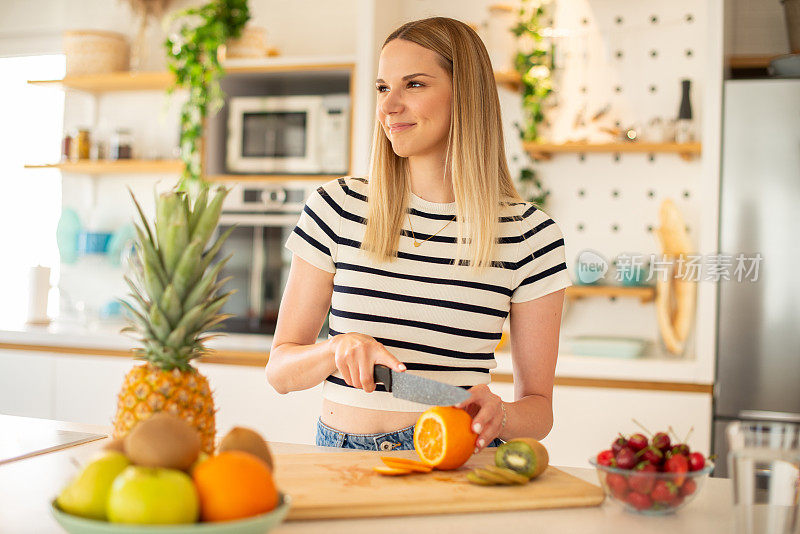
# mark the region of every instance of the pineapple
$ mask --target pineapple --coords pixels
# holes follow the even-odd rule
[[[196,428],[201,437],[203,451],[212,455],[215,444],[215,408],[208,380],[191,365],[191,360],[207,352],[203,342],[218,335],[203,334],[219,325],[231,315],[217,313],[234,291],[217,294],[230,277],[217,281],[218,275],[230,256],[210,266],[233,228],[221,235],[208,250],[204,251],[217,225],[227,189],[219,187],[209,203],[209,187],[204,184],[192,206],[186,192],[174,190],[159,195],[156,201],[156,216],[153,230],[149,225],[140,206],[131,192],[142,226],[135,225],[138,237],[135,244],[137,253],[133,268],[135,281],[125,275],[125,280],[130,288],[131,301],[119,300],[130,313],[130,324],[121,332],[137,332],[143,346],[133,350],[137,358],[146,362],[133,368],[126,376],[119,395],[114,427],[114,438],[123,437],[139,422],[162,410],[180,416]]]

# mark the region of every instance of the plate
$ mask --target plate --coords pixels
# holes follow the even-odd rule
[[[51,512],[58,523],[70,534],[262,534],[268,532],[283,521],[289,510],[291,503],[291,498],[281,492],[278,506],[273,510],[267,513],[243,519],[223,522],[185,524],[181,525],[141,525],[114,523],[84,518],[65,513],[57,507],[55,500],[51,502]]]

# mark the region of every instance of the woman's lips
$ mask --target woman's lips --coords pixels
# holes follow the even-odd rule
[[[391,133],[395,133],[406,130],[415,125],[415,123],[410,123],[412,124],[405,124],[393,126],[390,127],[390,131]]]

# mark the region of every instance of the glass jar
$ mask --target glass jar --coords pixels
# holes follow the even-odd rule
[[[73,155],[73,159],[82,160],[90,159],[90,134],[88,128],[79,128],[75,137],[72,143],[73,146],[71,151]]]
[[[109,151],[109,159],[115,160],[126,159],[132,159],[132,136],[130,130],[126,129],[117,129],[111,137]]]

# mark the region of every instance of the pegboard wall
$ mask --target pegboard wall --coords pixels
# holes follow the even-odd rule
[[[662,142],[663,129],[651,127],[653,119],[660,119],[662,126],[677,117],[681,96],[681,79],[690,79],[694,138],[698,141],[703,138],[703,128],[720,126],[702,124],[704,84],[708,78],[707,3],[692,1],[563,0],[550,5],[551,21],[544,21],[554,28],[554,65],[552,76],[555,92],[546,112],[547,123],[542,133],[548,141],[557,143],[582,139],[599,143],[613,141],[612,135],[602,131],[599,126],[635,128],[644,141]],[[568,267],[574,281],[576,256],[588,248],[610,260],[623,253],[647,255],[660,252],[653,229],[658,226],[658,210],[663,200],[672,198],[682,213],[694,245],[698,247],[703,205],[703,169],[701,156],[687,162],[675,154],[607,153],[557,153],[551,160],[534,162],[522,148],[514,123],[523,120],[518,95],[505,89],[500,92],[511,175],[518,176],[520,168],[532,167],[550,194],[545,210],[557,221],[565,236]],[[563,335],[616,335],[659,339],[654,306],[633,300],[601,298],[570,302],[564,314]],[[600,120],[592,124],[591,118],[605,108],[606,112]]]

